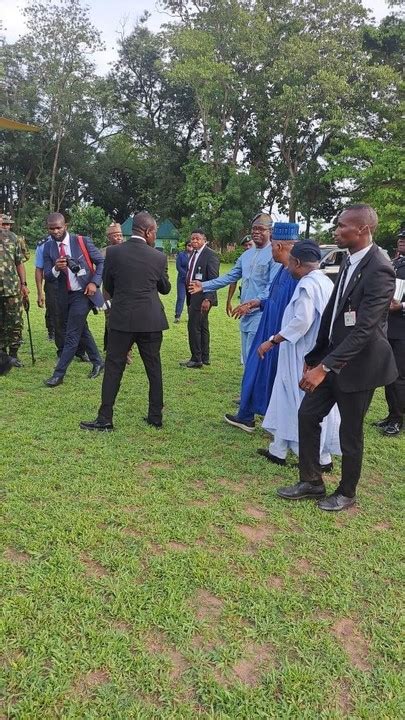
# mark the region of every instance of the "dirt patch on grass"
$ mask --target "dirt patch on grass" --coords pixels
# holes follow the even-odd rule
[[[132,528],[121,528],[122,533],[127,536],[130,537],[138,539],[142,537],[143,533],[138,529]]]
[[[353,699],[351,695],[351,688],[350,684],[348,680],[342,680],[337,682],[335,686],[336,698],[336,708],[339,713],[344,717],[352,717],[352,713],[354,709],[354,703]]]
[[[189,549],[189,546],[180,542],[176,541],[169,541],[168,543],[168,547],[170,550],[181,551],[185,551]]]
[[[233,665],[229,673],[222,673],[217,667],[213,673],[218,683],[223,686],[227,687],[238,682],[250,687],[256,687],[260,685],[263,674],[274,667],[275,649],[269,644],[261,644],[250,642],[245,649],[244,656]]]
[[[301,558],[295,563],[294,568],[294,574],[300,575],[304,575],[309,573],[313,571],[313,567],[310,562],[306,559],[305,558]]]
[[[82,553],[80,556],[80,562],[84,565],[85,569],[85,576],[93,578],[99,578],[108,576],[109,574],[108,570],[99,563],[86,554]]]
[[[191,507],[199,508],[203,509],[209,507],[210,503],[206,500],[193,500],[188,502],[188,505]]]
[[[267,586],[271,589],[279,590],[283,588],[284,584],[284,581],[281,577],[277,576],[270,576],[267,581]]]
[[[111,627],[115,630],[119,632],[127,633],[131,632],[132,628],[131,624],[125,621],[121,620],[113,620],[111,623]]]
[[[0,668],[4,668],[12,665],[24,659],[24,654],[22,651],[15,649],[11,649],[6,651],[0,655]]]
[[[162,655],[166,656],[170,662],[171,667],[170,672],[170,679],[174,682],[178,680],[184,673],[189,668],[189,664],[182,654],[170,644],[163,633],[159,631],[153,631],[147,638],[145,643],[148,651],[153,654]]]
[[[255,545],[269,540],[272,535],[276,532],[276,529],[268,525],[261,525],[253,526],[241,524],[236,526],[238,531],[251,545]]]
[[[219,598],[208,591],[204,589],[200,589],[196,594],[192,600],[192,605],[195,611],[196,616],[198,620],[217,620],[221,615],[223,607],[223,601]]]
[[[209,653],[213,651],[216,647],[215,643],[211,640],[200,635],[193,636],[191,643],[191,647],[196,650],[200,650],[205,653]]]
[[[158,470],[167,471],[173,469],[174,467],[173,465],[168,463],[162,462],[157,462],[146,461],[136,464],[133,469],[137,473],[142,477],[146,478],[150,478],[152,476],[153,470]]]
[[[237,482],[224,478],[217,479],[218,484],[227,489],[233,491],[237,493],[243,493],[246,489],[246,483],[239,481]]]
[[[390,530],[392,529],[392,525],[388,522],[381,522],[373,526],[373,530],[378,531]]]
[[[19,551],[12,547],[8,547],[4,552],[3,557],[8,561],[14,564],[25,564],[29,562],[31,558],[29,554],[23,551]]]
[[[369,671],[371,666],[368,660],[369,648],[366,640],[357,627],[355,622],[350,618],[343,618],[335,622],[331,629],[333,634],[342,646],[349,658],[352,665],[358,669],[364,671]]]
[[[254,505],[247,505],[244,509],[247,515],[257,520],[263,520],[267,517],[267,512],[263,509],[258,506]]]
[[[92,694],[97,688],[109,682],[111,677],[108,671],[104,669],[98,669],[79,676],[74,683],[72,690],[72,694],[76,697],[80,697],[82,698]]]

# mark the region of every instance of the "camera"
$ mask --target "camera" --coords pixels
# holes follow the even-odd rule
[[[73,274],[77,274],[80,270],[81,268],[79,262],[73,259],[74,258],[66,257],[68,269],[69,268]]]

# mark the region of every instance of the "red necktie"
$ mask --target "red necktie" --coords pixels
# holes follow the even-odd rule
[[[193,255],[191,257],[189,264],[188,271],[186,277],[186,288],[188,288],[188,286],[192,278],[197,255],[197,251],[194,251]]]
[[[62,241],[59,246],[59,249],[60,257],[64,258],[67,257],[64,244]],[[70,291],[71,290],[71,286],[69,277],[68,268],[66,268],[63,272],[65,273],[67,285],[67,289]]]

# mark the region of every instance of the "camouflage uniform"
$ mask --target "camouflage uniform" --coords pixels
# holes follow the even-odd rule
[[[25,239],[23,236],[17,236],[17,240],[23,257],[23,262],[29,261],[30,257],[30,251]]]
[[[23,257],[16,236],[12,232],[0,229],[0,349],[12,356],[16,357],[22,338],[22,309],[20,287],[20,280],[15,267],[23,262]]]

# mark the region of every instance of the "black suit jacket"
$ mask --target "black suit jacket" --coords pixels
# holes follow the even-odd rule
[[[202,278],[199,278],[202,282],[214,279],[218,277],[219,273],[220,260],[216,253],[206,245],[199,256],[197,261],[194,266],[191,280],[195,279],[196,274],[201,273]],[[201,305],[203,299],[208,299],[213,307],[218,305],[217,294],[215,291],[213,292],[198,293],[194,295],[190,295],[187,291],[187,304],[198,309]]]
[[[170,293],[171,285],[168,277],[167,260],[165,254],[149,246],[141,239],[131,238],[127,242],[107,248],[103,276],[104,287],[112,299],[109,323],[111,329],[130,332],[154,332],[168,329],[168,324],[163,305],[159,297],[159,293],[166,294]]]
[[[388,309],[394,292],[395,282],[394,270],[377,246],[373,245],[354,272],[338,306],[332,329],[331,340],[329,340],[331,321],[340,278],[344,268],[343,263],[331,297],[324,311],[315,347],[305,358],[307,365],[314,366],[322,362],[337,374],[339,387],[345,392],[353,392],[367,390],[391,383],[397,376],[396,364],[386,334]],[[356,325],[347,328],[344,323],[344,313],[349,310],[356,311]]]
[[[390,339],[405,340],[405,313],[402,311],[390,311],[388,318],[388,338]],[[401,256],[393,260],[393,265],[394,271],[398,280],[405,280],[405,256]],[[405,301],[405,294],[401,300],[401,302]]]

